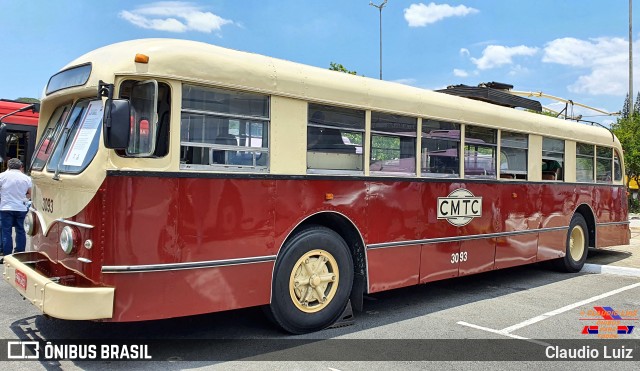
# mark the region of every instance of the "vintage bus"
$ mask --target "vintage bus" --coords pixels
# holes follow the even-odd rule
[[[151,39],[124,42],[100,48],[76,59],[50,78],[43,95],[38,131],[39,143],[32,165],[33,205],[24,224],[31,238],[30,252],[4,257],[4,278],[46,315],[68,320],[145,321],[263,305],[281,328],[294,334],[319,330],[333,324],[350,305],[361,310],[364,294],[548,260],[564,271],[579,272],[590,248],[601,248],[630,242],[621,144],[608,130],[409,86],[331,71],[187,40]]]
[[[38,117],[39,103],[26,103],[12,100],[0,99],[0,171],[6,170],[6,164],[8,159],[13,158],[18,158],[27,166],[30,162],[35,148]]]

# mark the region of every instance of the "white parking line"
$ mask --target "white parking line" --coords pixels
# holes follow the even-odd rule
[[[468,323],[460,320],[457,324],[489,332],[497,334],[516,339],[523,340],[540,345],[545,346],[549,346],[550,344],[545,342],[516,335],[510,334],[505,332],[501,330],[497,330],[489,328]]]
[[[640,277],[640,269],[636,268],[624,267],[605,265],[589,264],[585,264],[581,272],[584,273],[599,273],[610,274],[626,276]]]
[[[489,332],[509,337],[522,340],[528,340],[528,338],[522,337],[520,336],[507,333],[501,330],[497,330],[469,323],[462,321],[458,321],[457,324]]]
[[[626,286],[598,295],[563,307],[543,314],[530,319],[508,327],[501,330],[492,329],[490,328],[472,324],[462,321],[457,322],[457,324],[485,331],[513,338],[528,340],[530,339],[520,336],[511,334],[511,332],[552,317],[592,302],[620,293],[640,286],[640,283],[636,283],[631,285]]]
[[[629,290],[638,287],[640,287],[640,283],[637,283],[630,285],[601,294],[560,308],[546,313],[515,325],[506,328],[501,331],[508,333],[512,332],[516,330],[541,321],[562,313],[604,298]]]

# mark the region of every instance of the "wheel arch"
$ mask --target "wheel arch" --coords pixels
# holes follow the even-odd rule
[[[353,221],[343,214],[335,211],[323,211],[308,216],[302,220],[292,229],[279,247],[273,267],[272,274],[272,284],[274,280],[275,269],[284,247],[287,242],[300,231],[311,225],[317,225],[325,227],[338,233],[348,246],[353,259],[354,269],[354,277],[351,295],[352,304],[355,309],[361,310],[362,306],[362,297],[366,293],[368,285],[367,262],[365,243],[361,233]],[[270,301],[271,303],[273,292],[273,284],[270,295]]]
[[[578,214],[582,215],[585,220],[587,224],[588,230],[588,246],[596,248],[596,226],[595,215],[591,207],[587,204],[581,204],[575,209],[574,215]]]

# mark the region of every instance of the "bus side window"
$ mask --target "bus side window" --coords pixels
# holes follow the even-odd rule
[[[163,157],[168,154],[169,142],[170,109],[171,105],[170,89],[167,83],[158,82],[158,96],[156,114],[157,112],[157,118],[155,139],[155,146],[152,153],[144,157]],[[123,98],[131,99],[133,85],[139,81],[131,80],[126,80],[120,88],[120,97]],[[152,126],[150,121],[150,117],[146,117],[139,119],[139,130],[148,132]],[[137,135],[132,135],[130,142],[130,147],[135,140],[141,141],[137,145],[148,143],[148,138],[144,139]],[[116,153],[121,156],[126,156],[125,150],[117,150]]]
[[[392,173],[415,174],[416,154],[417,118],[395,115],[373,111],[371,115],[370,168],[371,172]]]
[[[496,179],[497,145],[497,130],[475,126],[467,125],[466,130],[464,160],[465,178],[489,178]]]
[[[181,150],[180,169],[189,169],[237,171],[268,171],[269,145],[269,96],[238,91],[191,85],[183,85],[183,93],[180,134]]]
[[[169,132],[170,118],[170,109],[171,105],[170,92],[168,85],[160,82],[159,87],[158,118],[159,116],[156,143],[154,154],[155,157],[165,157],[168,153]]]
[[[543,137],[542,150],[542,180],[551,180],[564,181],[564,159],[565,145],[564,140]]]
[[[621,181],[622,179],[622,165],[620,160],[621,156],[619,155],[617,150],[614,150],[614,181]]]
[[[581,182],[593,182],[594,178],[594,146],[590,144],[576,143],[576,181]]]
[[[363,145],[365,122],[365,111],[310,103],[308,107],[307,148],[307,167],[309,172],[338,171],[363,171]]]
[[[500,172],[500,179],[514,179],[527,180],[528,137],[526,134],[502,131],[501,136]]]
[[[421,168],[422,176],[429,177],[458,177],[460,165],[460,144],[461,133],[459,124],[441,121],[429,120],[425,119],[422,124],[421,163]]]
[[[613,148],[606,147],[596,146],[596,182],[601,183],[611,183],[612,181]]]

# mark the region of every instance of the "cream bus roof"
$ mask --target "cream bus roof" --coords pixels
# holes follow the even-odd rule
[[[121,75],[137,74],[177,79],[194,83],[206,83],[224,87],[255,91],[324,103],[378,110],[427,118],[450,120],[537,134],[578,140],[584,142],[612,145],[614,141],[610,132],[602,128],[558,119],[422,89],[396,83],[342,73],[251,53],[237,51],[199,42],[173,39],[142,39],[123,42],[103,47],[88,53],[70,63],[65,68],[88,62],[92,63],[93,69],[88,85],[97,86],[99,80],[112,81],[114,72]],[[149,64],[135,64],[134,59],[136,52],[150,56]],[[620,146],[616,138],[615,145]]]

